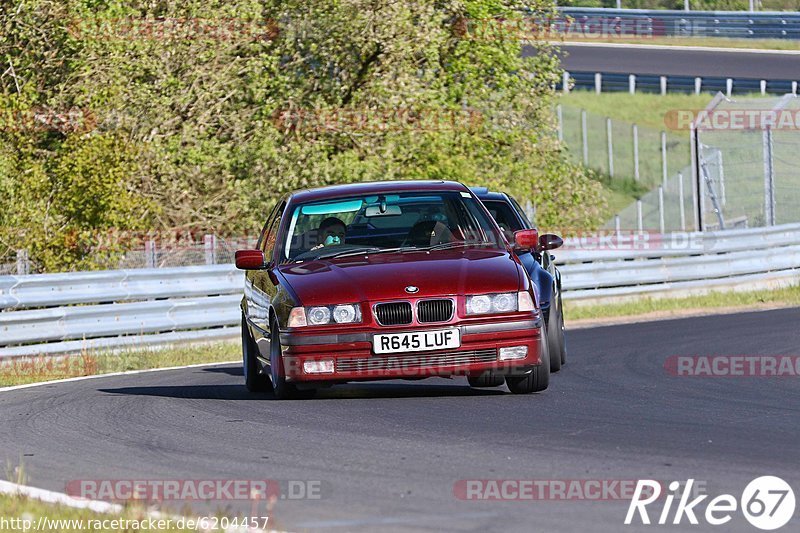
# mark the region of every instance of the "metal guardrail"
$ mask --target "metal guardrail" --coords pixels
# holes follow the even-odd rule
[[[231,265],[17,276],[0,276],[0,358],[28,355],[72,353],[94,349],[125,349],[187,341],[207,341],[231,338],[239,334],[240,312],[238,306],[243,288],[243,275]],[[681,233],[662,235],[647,233],[567,239],[565,248],[555,251],[564,282],[564,298],[570,300],[591,300],[712,290],[719,288],[772,286],[800,282],[800,223],[782,226],[700,233]]]
[[[620,33],[626,31],[635,31],[636,36],[644,38],[665,36],[672,37],[713,37],[775,39],[800,39],[800,13],[794,12],[687,11],[592,8],[563,7],[559,9],[562,14],[571,17],[576,25],[582,28],[594,27],[596,32],[604,29],[609,33],[617,27],[617,33],[623,36],[635,36],[631,34]]]
[[[800,282],[800,223],[787,225],[708,232],[676,233],[663,235],[645,232],[578,239],[567,239],[564,249],[555,254],[563,279],[564,299],[596,301],[623,297],[640,296],[682,295],[727,288],[750,289],[784,286]]]

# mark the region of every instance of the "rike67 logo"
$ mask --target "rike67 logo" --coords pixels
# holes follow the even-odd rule
[[[663,504],[656,523],[660,525],[668,524],[681,525],[684,519],[693,525],[699,525],[698,514],[708,524],[716,526],[728,524],[740,508],[747,521],[753,526],[761,530],[776,530],[787,524],[793,518],[796,503],[794,493],[790,485],[781,478],[773,476],[762,476],[751,481],[744,490],[739,501],[732,494],[722,494],[708,501],[702,513],[702,504],[708,496],[704,494],[690,500],[695,479],[688,479],[685,485],[677,481],[670,482],[666,496],[662,495],[662,484],[654,480],[639,480],[623,524],[630,525],[635,522],[636,514],[643,525],[651,525],[648,506],[652,505],[650,511],[656,511],[663,498]],[[677,498],[678,502],[673,511],[673,504]]]

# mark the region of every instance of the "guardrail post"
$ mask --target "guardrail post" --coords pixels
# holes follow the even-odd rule
[[[154,240],[149,240],[145,242],[145,258],[146,268],[156,268],[157,263],[156,256],[156,244]]]
[[[613,179],[614,175],[614,166],[613,151],[612,128],[612,123],[611,118],[606,118],[607,141],[608,159],[608,166],[609,174]]]
[[[798,81],[792,81],[791,85],[792,89],[792,94],[796,96],[797,94]]]
[[[561,103],[556,106],[557,122],[557,137],[559,142],[563,142],[563,116]]]
[[[731,97],[733,85],[733,79],[727,77],[726,82],[726,95],[727,97]]]
[[[16,267],[17,275],[26,275],[30,274],[30,264],[28,252],[26,249],[18,249],[16,255]]]
[[[639,161],[638,131],[638,127],[635,123],[632,126],[633,149],[634,163],[634,179],[638,182],[640,178]]]
[[[643,220],[642,205],[642,201],[637,199],[636,203],[637,217],[637,228],[639,232],[643,232]]]
[[[667,77],[665,76],[660,76],[660,85],[661,95],[666,95],[667,93]]]
[[[564,71],[562,75],[562,91],[564,94],[568,94],[570,92],[570,88],[569,84],[570,76],[568,71]]]
[[[216,264],[216,235],[205,234],[203,239],[204,247],[205,265],[212,265]]]
[[[765,210],[764,217],[766,226],[771,226],[775,225],[775,210],[774,177],[773,144],[771,128],[767,125],[762,133],[763,154],[764,162],[764,194]]]
[[[659,186],[658,191],[659,213],[659,225],[660,233],[663,234],[665,233],[665,224],[664,201],[664,188],[661,186]]]
[[[630,73],[629,78],[629,92],[631,95],[635,94],[636,90],[636,75]]]
[[[767,84],[766,80],[760,80],[760,87],[761,95],[766,95],[766,90]]]
[[[667,184],[668,170],[667,155],[666,132],[662,131],[661,134],[661,143],[662,165],[662,184],[665,188]]]
[[[680,221],[680,226],[682,231],[686,230],[685,204],[684,191],[684,187],[683,174],[679,172],[678,175],[679,203]]]
[[[581,110],[581,116],[582,138],[583,160],[584,166],[588,167],[589,163],[588,150],[588,142],[587,121],[587,117],[586,110]]]
[[[698,95],[701,93],[702,79],[701,77],[696,77],[694,81],[695,87],[695,94]]]
[[[601,94],[602,90],[602,74],[600,73],[595,73],[595,90],[596,94]]]

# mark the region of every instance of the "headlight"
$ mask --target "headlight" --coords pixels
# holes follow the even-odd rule
[[[330,322],[331,314],[330,309],[326,307],[312,307],[307,309],[307,313],[308,321],[310,325],[319,325],[326,324]]]
[[[467,296],[466,309],[468,315],[486,314],[495,313],[507,313],[521,311],[529,311],[533,310],[533,303],[529,293],[525,291],[515,293],[502,293],[483,295]]]
[[[360,306],[356,304],[340,304],[342,305],[303,307],[295,307],[290,311],[287,327],[297,327],[323,325],[334,323],[341,324],[361,322],[361,316]]]

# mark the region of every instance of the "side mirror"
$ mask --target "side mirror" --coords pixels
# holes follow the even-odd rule
[[[518,230],[514,234],[515,249],[522,250],[528,250],[536,247],[539,242],[539,235],[537,230],[533,229]]]
[[[552,250],[561,247],[563,244],[563,239],[557,235],[553,234],[544,234],[539,237],[538,248],[539,251],[548,250]]]
[[[260,250],[255,250],[250,249],[246,250],[237,250],[235,253],[235,262],[236,268],[243,270],[260,270],[265,268],[265,258],[263,252]]]

